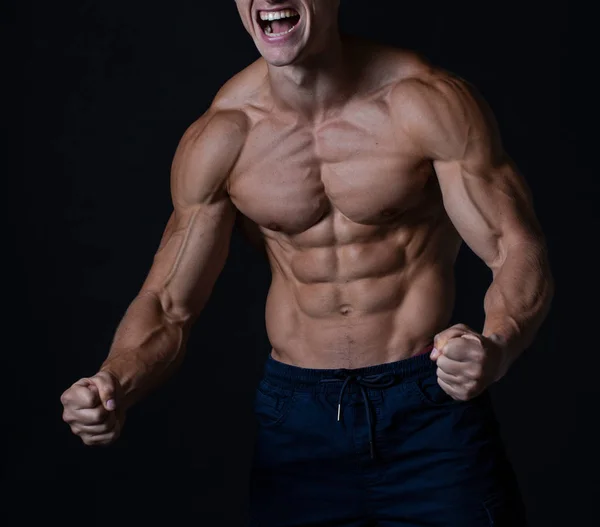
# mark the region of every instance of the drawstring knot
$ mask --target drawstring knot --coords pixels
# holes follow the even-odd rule
[[[363,375],[350,373],[346,370],[339,370],[334,373],[334,378],[320,380],[323,383],[342,382],[337,407],[337,422],[341,421],[343,397],[350,383],[356,383],[361,392],[365,407],[365,412],[369,434],[369,441],[371,458],[375,457],[374,441],[372,419],[370,403],[366,389],[380,389],[388,387],[395,383],[395,377],[389,373],[367,375]]]

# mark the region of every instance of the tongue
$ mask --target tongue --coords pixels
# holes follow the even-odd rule
[[[275,20],[271,22],[272,32],[276,34],[279,33],[286,32],[292,28],[293,26],[290,18],[285,19]]]

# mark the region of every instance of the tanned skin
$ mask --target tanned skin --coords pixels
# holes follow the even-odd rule
[[[470,84],[411,53],[340,35],[337,26],[338,0],[237,0],[242,21],[263,56],[224,85],[205,114],[187,129],[175,154],[171,174],[173,210],[146,281],[120,323],[107,358],[96,375],[79,381],[63,393],[64,419],[86,444],[107,445],[118,438],[128,408],[164,381],[182,361],[190,329],[206,304],[228,255],[231,232],[236,222],[266,253],[273,274],[266,307],[266,327],[275,360],[308,368],[358,368],[412,357],[434,340],[439,385],[455,399],[470,399],[503,376],[517,357],[531,344],[551,305],[553,286],[544,237],[534,211],[530,189],[503,148],[492,112]],[[493,279],[484,299],[485,323],[481,333],[462,324],[448,328],[455,300],[454,264],[463,240],[491,270]],[[290,7],[300,13],[299,27],[285,44],[273,45],[263,40],[257,12]]]

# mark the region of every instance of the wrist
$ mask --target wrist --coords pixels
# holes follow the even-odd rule
[[[494,351],[499,355],[498,362],[497,373],[495,377],[494,382],[498,381],[505,376],[512,362],[511,356],[512,358],[511,347],[509,341],[505,336],[495,333],[493,333],[487,337],[495,346],[496,350]]]

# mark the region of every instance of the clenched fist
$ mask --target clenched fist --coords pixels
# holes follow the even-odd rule
[[[496,335],[486,337],[476,332],[464,324],[457,324],[435,336],[434,343],[434,348],[430,356],[437,364],[437,371],[438,383],[443,390],[454,399],[464,401],[474,398],[499,379],[506,373],[507,366],[505,349]]]
[[[62,418],[70,427],[73,433],[81,438],[86,445],[96,445],[105,446],[114,442],[119,436],[125,421],[125,411],[119,403],[123,401],[121,388],[118,381],[110,374],[106,372],[100,372],[92,377],[79,380],[75,383],[62,394],[61,399],[64,409]]]

